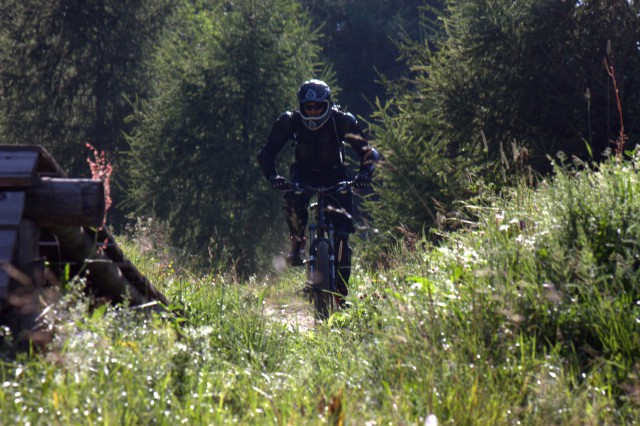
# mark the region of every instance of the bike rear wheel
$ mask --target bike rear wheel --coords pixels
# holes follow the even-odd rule
[[[314,292],[314,305],[316,318],[320,320],[324,320],[328,318],[333,307],[333,296],[331,286],[331,273],[329,255],[329,243],[326,241],[320,241],[317,246],[316,250],[316,254],[314,262],[313,286]]]

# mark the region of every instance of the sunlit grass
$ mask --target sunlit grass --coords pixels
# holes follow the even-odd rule
[[[48,351],[1,363],[0,424],[364,424],[424,424],[431,414],[442,424],[529,424],[634,424],[640,416],[639,336],[638,225],[640,183],[634,165],[607,164],[600,172],[560,173],[555,182],[534,190],[524,187],[473,208],[478,221],[477,227],[446,235],[440,246],[414,251],[399,248],[389,260],[390,270],[366,270],[356,258],[351,282],[350,309],[335,314],[325,323],[301,322],[312,317],[311,306],[298,295],[304,278],[303,270],[272,271],[268,279],[254,277],[242,283],[225,274],[195,274],[177,266],[167,253],[143,250],[135,240],[121,239],[128,256],[174,304],[181,314],[146,314],[123,307],[95,307],[78,291],[71,291],[47,316],[56,336]]]

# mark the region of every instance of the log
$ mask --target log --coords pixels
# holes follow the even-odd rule
[[[69,259],[81,266],[86,262],[92,289],[96,290],[97,296],[106,296],[116,303],[127,301],[133,305],[138,305],[148,301],[141,293],[128,282],[117,265],[97,246],[95,239],[90,237],[82,227],[54,227],[50,229],[57,237],[64,258]]]
[[[86,179],[43,178],[35,182],[33,186],[28,188],[26,192],[25,209],[24,216],[35,220],[38,225],[42,227],[75,226],[100,227],[103,223],[105,211],[104,185],[102,181]]]

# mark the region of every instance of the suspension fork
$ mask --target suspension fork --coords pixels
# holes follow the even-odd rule
[[[333,235],[334,233],[333,226],[331,223],[328,227],[328,231],[329,257],[330,280],[330,286],[331,292],[335,293],[337,289],[336,282],[336,263],[334,241]]]
[[[330,287],[332,292],[336,292],[336,262],[334,240],[334,229],[333,224],[326,224],[325,219],[325,211],[324,213],[325,203],[321,197],[318,197],[317,210],[317,222],[309,225],[310,238],[309,259],[309,275],[312,280],[315,273],[315,268],[316,248],[319,242],[324,240],[328,241],[329,251]]]

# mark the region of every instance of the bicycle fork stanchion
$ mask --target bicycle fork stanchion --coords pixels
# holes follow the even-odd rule
[[[333,225],[329,225],[328,233],[329,253],[330,277],[330,291],[332,294],[336,292],[336,284],[335,263],[335,250],[333,236],[334,232],[333,231]]]
[[[307,284],[311,287],[313,291],[316,291],[316,288],[314,280],[316,251],[317,241],[315,237],[315,232],[316,226],[312,224],[309,227],[310,235],[310,239],[309,256],[307,268],[308,268],[307,279]]]

